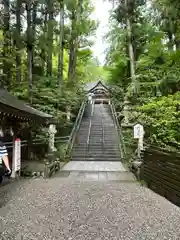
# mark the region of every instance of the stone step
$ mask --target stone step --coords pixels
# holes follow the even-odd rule
[[[110,152],[95,152],[89,151],[88,153],[88,149],[87,151],[80,151],[72,152],[71,155],[74,156],[79,156],[77,157],[84,156],[99,156],[116,157],[120,156],[120,152],[114,152],[116,151]]]
[[[101,152],[119,152],[119,147],[114,147],[114,146],[110,148],[111,147],[106,148],[108,147],[105,148],[100,146],[97,147],[99,148],[89,146],[89,147],[85,145],[84,147],[73,149],[74,152],[80,151],[84,152],[82,151],[87,151],[88,149],[88,151],[93,153],[96,152],[94,153]]]
[[[116,162],[112,161],[113,162],[108,161],[104,162],[100,161],[101,162],[93,161],[69,161],[62,169],[62,170],[71,171],[77,171],[75,170],[82,171],[116,171],[126,172],[127,170],[120,161]]]
[[[117,140],[118,136],[116,135],[109,135],[109,136],[104,134],[104,135],[102,135],[102,133],[99,135],[95,135],[97,134],[92,135],[91,133],[90,137],[92,138],[95,137],[95,138],[99,137],[102,138],[102,136],[104,136],[103,140],[104,139],[109,140]],[[81,135],[81,137],[82,137],[82,136]]]
[[[115,158],[120,156],[120,152],[106,153],[108,152],[103,153],[99,152],[100,153],[91,153],[93,152],[89,153],[88,151],[86,152],[76,152],[71,154],[72,157],[85,157],[83,156],[87,157],[85,156],[92,157],[100,157]]]
[[[91,135],[95,134],[98,135],[102,134],[102,132],[107,135],[114,136],[112,135],[117,135],[117,131],[113,130],[109,131],[103,130],[98,131],[94,130],[91,129],[90,133]],[[83,133],[82,131],[81,134]]]
[[[119,146],[114,145],[110,146],[110,145],[102,147],[102,145],[91,145],[87,146],[86,142],[83,146],[83,144],[79,145],[76,144],[75,146],[74,144],[73,151],[81,150],[82,151],[87,149],[87,148],[92,151],[119,151]]]
[[[103,171],[98,172],[90,171],[61,171],[57,173],[55,177],[64,178],[69,178],[77,180],[86,181],[116,181],[125,183],[128,182],[126,183],[132,182],[130,183],[135,183],[137,182],[135,178],[132,173],[128,172],[119,172],[121,171],[114,172],[110,172],[106,171],[102,172]]]
[[[109,154],[113,154],[121,152],[119,150],[119,148],[115,148],[111,149],[113,148],[109,149],[105,148],[93,149],[89,147],[89,148],[87,147],[83,147],[85,148],[73,148],[72,153],[83,153],[87,151],[88,149],[89,153],[93,154],[96,153],[94,154],[99,154],[103,153],[102,154],[104,153]]]
[[[86,118],[83,118],[73,147],[72,154],[72,161],[91,161],[93,160],[102,162],[103,161],[120,161],[120,155],[118,143],[118,138],[117,131],[114,124],[111,114],[109,106],[105,108],[100,105],[94,105],[94,114],[92,118],[90,115]],[[89,126],[91,120],[91,128],[89,140],[89,145],[87,145]]]
[[[103,152],[97,152],[99,153],[96,152],[92,153],[94,152],[89,153],[87,150],[87,152],[83,151],[85,152],[72,152],[71,156],[74,157],[83,157],[88,156],[97,157],[101,156],[99,157],[103,156],[104,158],[104,156],[109,158],[112,157],[118,157],[120,156],[120,152],[112,152],[114,153],[107,152],[101,153]]]
[[[96,161],[100,162],[105,161],[103,162],[109,161],[113,162],[115,161],[120,162],[121,160],[121,158],[119,157],[113,157],[109,158],[103,157],[80,157],[82,158],[78,157],[73,157],[72,156],[71,161]]]
[[[104,140],[104,142],[110,143],[114,143],[118,144],[118,138],[117,137],[115,138],[109,138],[105,137],[107,138],[102,138],[102,134],[101,136],[96,137],[98,136],[91,136],[90,135],[89,140],[101,141]],[[75,141],[79,142],[77,141],[83,141],[81,142],[88,140],[88,136],[86,135],[87,136],[76,137]]]
[[[100,127],[103,125],[108,126],[112,128],[115,127],[114,123],[112,121],[108,121],[101,119],[101,120],[97,122],[98,121],[91,120],[91,125],[97,127],[99,126]]]

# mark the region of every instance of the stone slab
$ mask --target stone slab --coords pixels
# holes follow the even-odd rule
[[[102,162],[94,161],[72,161],[68,163],[62,168],[62,171],[95,171],[102,172],[100,171],[107,172],[113,172],[111,171],[118,172],[126,172],[126,170],[121,162],[109,162],[111,161],[106,162],[100,161]]]

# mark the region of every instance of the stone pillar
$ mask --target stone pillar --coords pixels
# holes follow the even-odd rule
[[[52,152],[56,151],[55,144],[54,146],[55,137],[56,131],[57,133],[56,126],[52,124],[49,126],[49,132],[48,130],[49,136],[49,148],[50,152]]]
[[[125,97],[124,104],[124,108],[123,112],[124,118],[124,124],[129,124],[129,100],[128,102],[127,97]]]
[[[71,119],[71,111],[70,107],[67,107],[66,113],[67,113],[66,117],[67,115],[67,120],[70,121]]]

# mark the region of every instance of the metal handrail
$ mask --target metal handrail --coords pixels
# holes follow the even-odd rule
[[[66,154],[70,155],[69,154],[71,153],[72,147],[73,147],[77,132],[78,132],[80,125],[84,112],[86,104],[86,101],[82,101],[84,102],[82,103],[77,116],[72,130],[71,132],[67,146]]]
[[[93,117],[94,113],[94,102],[92,106],[92,107],[90,120],[88,132],[87,145],[87,149],[89,147],[89,143],[91,130],[92,124],[92,119],[91,118]]]
[[[94,114],[94,103],[93,101],[91,113],[91,118]]]
[[[103,115],[102,110],[101,108],[101,113],[102,119],[101,117],[102,121],[102,147],[104,147],[104,128]]]
[[[121,141],[121,146],[123,150],[124,154],[126,154],[126,150],[124,142],[124,140],[121,127],[119,123],[117,115],[114,104],[112,102],[112,106],[114,111],[114,115],[117,125],[118,131]]]
[[[92,107],[90,120],[89,125],[88,132],[88,136],[86,144],[86,152],[90,151],[89,150],[90,137],[91,133],[92,123],[92,119],[91,118],[93,117],[94,113],[94,103],[93,101]]]
[[[90,120],[88,132],[87,144],[87,148],[89,146],[90,136],[92,123],[90,118]]]
[[[102,147],[104,147],[104,123],[102,121]]]
[[[126,154],[126,150],[125,148],[124,141],[120,125],[118,119],[116,111],[113,103],[111,102],[110,106],[114,122],[118,133],[119,139],[120,143],[119,141],[120,146],[121,158],[124,159],[124,155]]]

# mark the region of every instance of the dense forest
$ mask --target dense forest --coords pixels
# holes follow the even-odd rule
[[[0,27],[0,48],[1,52],[0,59],[0,73],[1,85],[6,88],[14,94],[40,110],[44,111],[51,114],[59,120],[62,120],[68,106],[72,109],[76,109],[79,105],[83,90],[82,86],[87,82],[97,79],[101,75],[102,69],[98,64],[98,60],[94,58],[91,48],[93,43],[91,39],[96,32],[98,23],[91,19],[91,13],[95,10],[90,0],[80,0],[76,1],[72,0],[3,0],[0,5],[1,18]]]
[[[118,111],[129,109],[130,114],[126,116],[130,122],[135,122],[139,121],[145,125],[146,133],[145,138],[152,143],[171,148],[179,148],[180,144],[180,75],[180,6],[179,0],[154,0],[150,1],[142,0],[124,0],[120,1],[113,1],[114,7],[111,13],[109,24],[110,26],[108,34],[106,36],[107,46],[106,63],[105,67],[109,72],[109,76],[108,80],[114,90],[114,99]],[[122,110],[122,103],[125,105]]]
[[[1,85],[17,96],[37,108],[51,114],[59,120],[63,119],[69,106],[72,111],[77,110],[83,94],[83,85],[87,82],[108,76],[106,80],[111,85],[113,92],[113,98],[118,112],[125,115],[125,121],[134,122],[140,121],[146,126],[146,139],[153,143],[179,148],[180,136],[180,92],[180,67],[180,5],[179,0],[131,0],[111,1],[113,6],[110,13],[109,26],[109,31],[104,38],[107,44],[106,55],[106,62],[104,66],[100,66],[92,51],[93,37],[99,24],[90,17],[94,10],[91,0],[2,0],[0,6],[0,53],[0,73]]]

